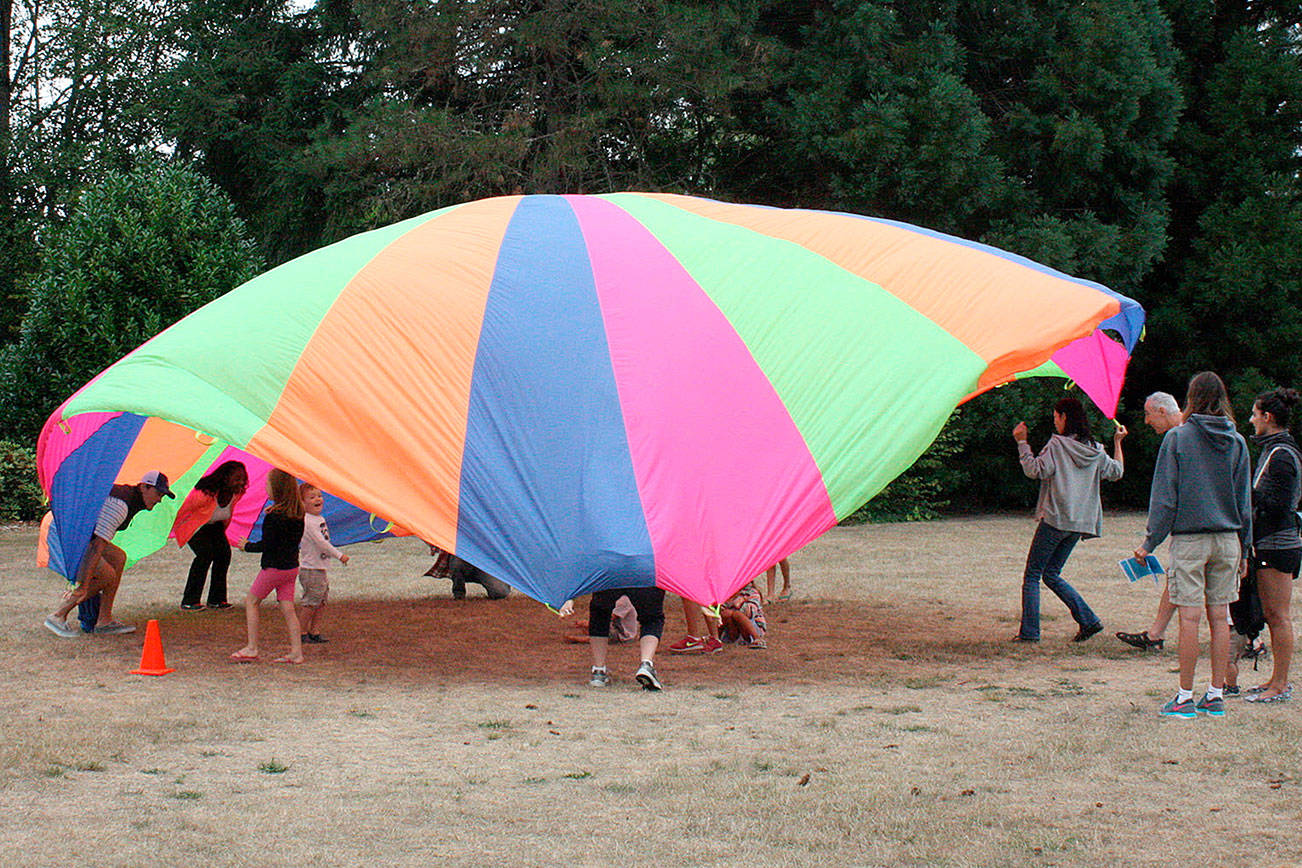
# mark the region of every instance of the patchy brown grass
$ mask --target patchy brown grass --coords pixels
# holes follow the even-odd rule
[[[39,627],[63,582],[28,565],[33,528],[0,529],[0,712],[0,865],[513,864],[772,864],[939,865],[1296,864],[1302,857],[1298,704],[1261,708],[1232,704],[1224,720],[1164,721],[1154,712],[1175,686],[1174,651],[1146,656],[1122,647],[1110,633],[1147,627],[1156,589],[1125,584],[1114,563],[1138,539],[1142,516],[1110,516],[1109,537],[1080,546],[1067,574],[1105,621],[1106,631],[1085,645],[1071,644],[1074,625],[1057,599],[1045,599],[1045,642],[1028,648],[1006,642],[1016,630],[1019,576],[1033,524],[1018,516],[837,529],[793,558],[796,599],[771,608],[769,650],[730,649],[707,658],[659,655],[667,691],[646,695],[631,682],[636,650],[612,648],[613,686],[603,692],[586,688],[587,650],[561,641],[567,625],[528,599],[451,601],[448,584],[419,577],[428,561],[414,541],[354,546],[352,565],[333,570],[326,646],[308,646],[305,666],[231,665],[224,658],[242,643],[242,611],[183,613],[176,609],[187,559],[172,549],[129,572],[117,613],[124,620],[159,619],[172,675],[154,679],[126,674],[139,662],[142,635],[61,640]],[[237,554],[231,597],[251,580],[257,560]],[[264,609],[267,652],[284,644],[279,615]],[[667,640],[681,634],[681,615],[673,604]]]

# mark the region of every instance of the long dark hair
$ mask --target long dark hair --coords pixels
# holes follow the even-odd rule
[[[1054,412],[1063,415],[1065,419],[1063,434],[1074,438],[1085,443],[1093,442],[1093,439],[1084,407],[1078,399],[1071,397],[1064,397],[1057,402],[1054,408]]]
[[[195,484],[195,488],[211,495],[225,507],[240,489],[236,486],[236,480],[242,477],[247,487],[248,477],[247,469],[243,463],[237,460],[230,460],[223,463],[202,478]]]
[[[1227,417],[1233,424],[1235,420],[1225,384],[1215,372],[1203,371],[1193,376],[1188,385],[1185,414],[1186,419],[1195,414]]]

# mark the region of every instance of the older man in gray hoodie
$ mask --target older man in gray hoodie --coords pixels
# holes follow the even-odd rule
[[[1171,535],[1170,601],[1179,609],[1179,692],[1160,709],[1163,715],[1190,718],[1201,712],[1216,716],[1223,715],[1223,690],[1229,655],[1228,605],[1238,596],[1238,577],[1245,573],[1251,542],[1251,483],[1248,450],[1243,437],[1236,431],[1224,383],[1213,372],[1202,372],[1191,379],[1186,404],[1185,423],[1167,432],[1159,450],[1151,488],[1147,536],[1134,555],[1141,560]],[[1198,655],[1199,622],[1205,608],[1211,632],[1211,685],[1197,704],[1193,700],[1193,681]]]

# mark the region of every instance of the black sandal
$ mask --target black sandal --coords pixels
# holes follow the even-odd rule
[[[1144,650],[1157,649],[1162,649],[1164,645],[1164,639],[1151,639],[1146,631],[1142,631],[1138,633],[1132,633],[1116,632],[1116,637],[1125,644]]]

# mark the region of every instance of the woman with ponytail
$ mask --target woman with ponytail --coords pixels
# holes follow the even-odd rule
[[[1269,682],[1245,692],[1245,700],[1256,702],[1286,702],[1291,696],[1289,670],[1294,644],[1294,635],[1290,611],[1292,587],[1302,565],[1302,537],[1299,533],[1297,511],[1302,494],[1302,452],[1288,429],[1299,394],[1296,390],[1279,388],[1260,394],[1254,403],[1251,420],[1255,433],[1253,439],[1261,448],[1252,489],[1253,525],[1253,552],[1250,564],[1255,574],[1263,612],[1270,634],[1274,665]]]

